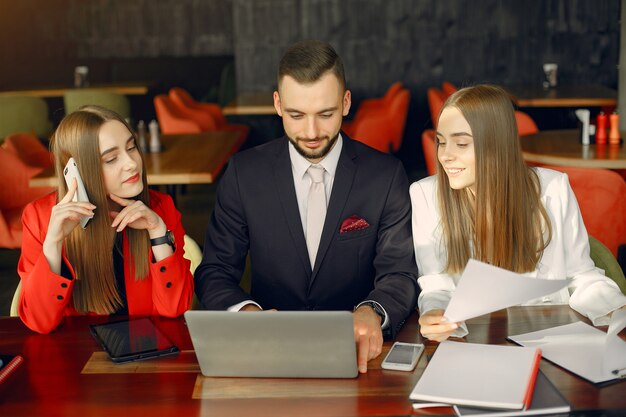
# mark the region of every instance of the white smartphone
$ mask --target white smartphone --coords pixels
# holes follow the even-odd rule
[[[420,344],[400,342],[395,342],[380,366],[384,369],[407,371],[412,371],[415,367],[420,357],[424,350],[424,345]]]
[[[66,184],[68,188],[70,187],[74,178],[77,180],[77,184],[78,186],[73,198],[72,201],[77,202],[89,202],[88,196],[83,182],[81,177],[75,160],[71,157],[66,165],[64,169],[64,176]],[[80,224],[83,229],[86,228],[87,224],[92,217],[90,216],[81,216]]]

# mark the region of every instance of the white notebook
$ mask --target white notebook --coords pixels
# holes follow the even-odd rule
[[[539,370],[530,407],[524,410],[501,410],[485,409],[462,406],[453,406],[458,417],[520,417],[542,415],[569,414],[570,406],[558,390],[543,373]]]
[[[432,402],[498,409],[524,409],[529,403],[531,398],[541,356],[540,349],[524,347],[476,344],[446,341],[440,344],[421,377],[410,395],[410,400]]]

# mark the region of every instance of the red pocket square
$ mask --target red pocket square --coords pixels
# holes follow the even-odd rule
[[[354,215],[347,218],[342,222],[340,230],[341,234],[354,231],[361,230],[368,228],[370,225],[366,220],[355,215]]]

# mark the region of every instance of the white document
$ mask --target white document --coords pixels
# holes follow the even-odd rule
[[[569,284],[570,279],[559,280],[532,278],[484,263],[470,258],[462,275],[443,316],[450,322],[460,322],[512,306],[521,304],[535,298],[554,293]]]
[[[582,322],[578,322],[534,332],[519,335],[509,336],[509,339],[523,346],[540,348],[544,358],[594,383],[599,383],[626,377],[626,342],[616,335],[626,326],[626,310],[618,310],[613,313],[608,333]]]

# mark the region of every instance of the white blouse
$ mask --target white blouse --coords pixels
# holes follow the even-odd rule
[[[524,275],[545,279],[558,279],[571,278],[572,282],[569,286],[555,293],[529,301],[523,305],[566,304],[581,314],[586,316],[596,325],[606,325],[609,321],[607,314],[625,305],[626,298],[614,281],[604,275],[604,271],[595,267],[590,255],[588,237],[576,199],[571,188],[566,174],[549,169],[537,168],[541,186],[541,199],[551,220],[552,230],[552,238],[537,266],[536,270]],[[447,260],[440,224],[440,213],[436,197],[437,177],[431,176],[414,183],[409,187],[412,206],[412,230],[421,292],[418,299],[418,306],[421,313],[436,309],[446,308],[460,276],[451,276],[443,271]],[[455,336],[462,336],[467,333],[464,326],[455,333]]]

